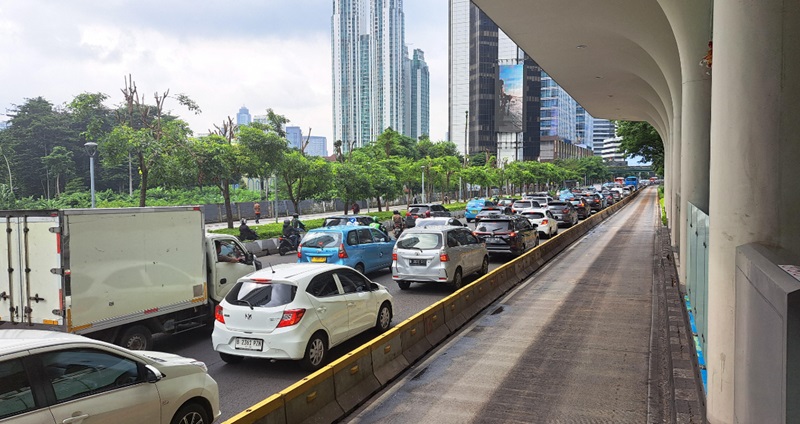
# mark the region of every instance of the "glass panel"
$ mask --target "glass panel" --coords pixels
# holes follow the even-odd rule
[[[45,375],[52,385],[57,402],[63,402],[107,391],[139,381],[138,367],[136,362],[101,351],[90,349],[72,349],[40,354]]]
[[[27,375],[23,367],[21,360],[16,359],[0,362],[0,419],[15,415],[35,409],[35,404]]]

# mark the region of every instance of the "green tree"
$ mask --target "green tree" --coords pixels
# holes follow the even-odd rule
[[[343,213],[347,214],[351,201],[368,197],[370,194],[370,188],[367,174],[361,166],[353,161],[346,161],[334,163],[333,170],[333,186],[332,190],[335,196],[343,201],[345,205]]]
[[[295,210],[299,212],[299,203],[303,200],[311,198],[318,193],[328,191],[332,175],[329,164],[322,158],[309,158],[297,150],[291,150],[283,156],[282,162],[278,165],[277,173],[286,191],[288,197],[294,206]]]
[[[242,145],[246,152],[248,161],[244,168],[246,172],[250,177],[257,178],[262,181],[262,187],[267,187],[264,183],[276,170],[280,164],[288,148],[286,139],[280,136],[280,134],[268,127],[263,127],[256,122],[256,125],[248,126],[241,126],[237,135],[238,142]]]
[[[71,175],[74,167],[73,157],[73,153],[62,146],[55,146],[48,156],[42,157],[42,161],[50,174],[55,176],[55,188],[57,196],[61,194],[61,178],[63,175],[66,179]]]
[[[645,161],[652,162],[653,169],[657,175],[663,175],[664,169],[664,146],[660,136],[653,126],[646,122],[641,121],[637,122],[629,121],[614,121],[617,128],[617,133],[622,139],[620,146],[620,150],[624,153],[626,157],[641,156]]]

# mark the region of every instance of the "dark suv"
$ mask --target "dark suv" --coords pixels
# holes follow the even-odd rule
[[[561,225],[568,227],[570,227],[578,223],[578,217],[576,209],[570,202],[560,201],[555,201],[548,204],[548,208],[553,214]]]
[[[417,218],[440,217],[448,217],[452,216],[451,212],[446,209],[440,204],[427,203],[429,204],[415,204],[409,205],[405,218],[405,224],[406,228],[410,228],[414,227]]]
[[[536,246],[539,244],[539,239],[537,227],[531,223],[527,218],[517,215],[494,215],[480,219],[476,224],[476,229],[474,233],[478,238],[486,244],[487,250],[491,253],[510,253],[516,255],[520,255],[527,250]]]
[[[579,219],[584,219],[588,218],[591,214],[591,208],[587,200],[581,195],[577,195],[568,201],[575,207]]]

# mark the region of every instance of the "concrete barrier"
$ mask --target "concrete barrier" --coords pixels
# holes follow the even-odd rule
[[[444,309],[445,323],[452,333],[462,326],[467,320],[463,313],[466,305],[466,301],[465,296],[471,295],[471,289],[467,295],[467,288],[463,288],[442,300],[445,306]]]
[[[418,313],[400,324],[401,334],[402,354],[409,363],[413,363],[431,349],[432,345],[426,337],[425,329],[424,314]]]
[[[230,418],[224,424],[286,424],[285,404],[282,393],[276,393],[249,408]]]
[[[392,329],[380,336],[374,339],[370,344],[373,368],[373,372],[378,381],[383,385],[386,384],[402,372],[410,364],[402,354],[402,328],[398,326]]]
[[[344,411],[336,401],[333,373],[333,369],[328,365],[280,392],[284,399],[286,415],[286,424],[292,424],[322,422],[327,423],[332,422],[344,416]]]
[[[335,393],[335,398],[341,408],[346,412],[353,409],[381,387],[381,383],[375,378],[370,345],[365,344],[337,360],[329,365],[333,370],[333,377]]]
[[[466,306],[463,313],[470,318],[478,314],[483,309],[490,304],[496,299],[491,290],[490,280],[495,277],[488,275],[478,279],[468,286],[471,287],[473,295],[473,301]]]
[[[437,345],[450,334],[449,328],[445,325],[444,306],[442,301],[436,303],[423,312],[423,318],[426,338],[433,346]]]

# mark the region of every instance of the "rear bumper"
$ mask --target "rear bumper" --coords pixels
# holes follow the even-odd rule
[[[247,333],[229,330],[225,325],[215,320],[212,336],[212,346],[215,351],[232,355],[245,357],[298,360],[303,358],[305,354],[305,348],[308,341],[299,334],[304,331],[278,332],[271,334]],[[263,347],[262,351],[256,351],[235,349],[235,339],[240,337],[263,340]]]

